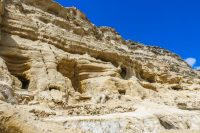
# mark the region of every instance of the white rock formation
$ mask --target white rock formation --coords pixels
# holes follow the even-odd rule
[[[200,131],[200,116],[199,112],[200,100],[200,77],[199,72],[192,70],[190,66],[177,55],[161,48],[148,46],[125,40],[113,29],[108,27],[96,27],[89,21],[85,15],[75,8],[65,8],[50,0],[0,0],[0,38],[0,131],[7,133],[13,133],[17,132],[22,133],[47,133],[51,132],[55,133],[72,132],[113,133],[135,132],[136,133],[151,133],[166,132],[169,130],[186,131],[188,132],[194,130]]]

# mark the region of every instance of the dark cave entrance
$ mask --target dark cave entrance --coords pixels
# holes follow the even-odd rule
[[[122,67],[121,70],[120,74],[123,79],[125,79],[127,74],[126,68],[124,67]]]
[[[135,69],[134,71],[133,67],[125,66],[126,65],[121,65],[120,68],[120,72],[119,73],[122,79],[127,80],[129,80],[132,76],[136,76],[135,73]]]
[[[124,95],[126,94],[126,90],[118,90],[119,94]]]
[[[126,79],[127,75],[127,68],[123,66],[121,66],[121,70],[120,74],[123,79]]]
[[[26,90],[28,90],[29,86],[30,80],[27,76],[27,73],[30,69],[31,65],[29,63],[29,58],[27,57],[21,56],[20,53],[19,54],[7,55],[2,55],[0,56],[4,59],[9,72],[10,72],[10,74],[14,76],[21,82],[21,86],[17,86],[17,87],[21,87],[21,89]]]
[[[29,80],[24,76],[17,76],[17,78],[21,81],[22,85],[22,89],[24,90],[28,90],[29,84],[30,84],[30,80]]]

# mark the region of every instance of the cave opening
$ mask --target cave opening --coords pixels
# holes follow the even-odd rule
[[[119,94],[124,95],[126,94],[126,90],[118,90]]]
[[[58,72],[59,72],[65,77],[69,78],[71,81],[72,87],[73,87],[75,91],[80,92],[80,88],[79,81],[80,83],[78,75],[78,70],[76,62],[75,62],[71,60],[61,60],[63,61],[59,62],[57,68]]]
[[[155,83],[155,81],[154,77],[153,77],[146,78],[146,82],[147,81],[150,83]]]
[[[121,70],[120,74],[123,79],[126,79],[127,75],[127,68],[122,66],[121,66]]]
[[[16,77],[21,81],[22,85],[22,89],[24,90],[28,90],[30,82],[31,81],[24,76],[20,76],[22,75]]]

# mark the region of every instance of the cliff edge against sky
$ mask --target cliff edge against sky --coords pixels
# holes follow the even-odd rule
[[[198,71],[195,71],[177,55],[159,47],[153,47],[124,40],[114,29],[107,27],[97,27],[92,24],[82,12],[75,8],[65,8],[50,0],[0,0],[0,32],[0,100],[0,132],[5,133],[61,133],[65,132],[96,133],[122,133],[126,132],[145,133],[155,133],[164,132],[170,130],[195,130],[200,131],[200,114],[199,110],[200,100],[200,75]]]

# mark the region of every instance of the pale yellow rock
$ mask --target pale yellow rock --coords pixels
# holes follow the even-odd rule
[[[51,0],[0,0],[0,64],[0,108],[0,131],[25,133],[29,132],[38,133],[38,132],[45,133],[81,132],[102,133],[106,132],[111,133],[125,132],[146,133],[157,133],[164,130],[187,130],[200,130],[200,116],[199,112],[200,100],[200,76],[199,71],[195,71],[177,55],[162,48],[149,46],[125,40],[113,29],[108,27],[97,27],[89,21],[83,13],[74,7],[65,8]]]
[[[0,100],[2,101],[6,101],[6,100],[2,93],[0,93]]]
[[[62,93],[58,90],[51,90],[50,95],[51,93],[52,100],[57,103],[62,102]]]

